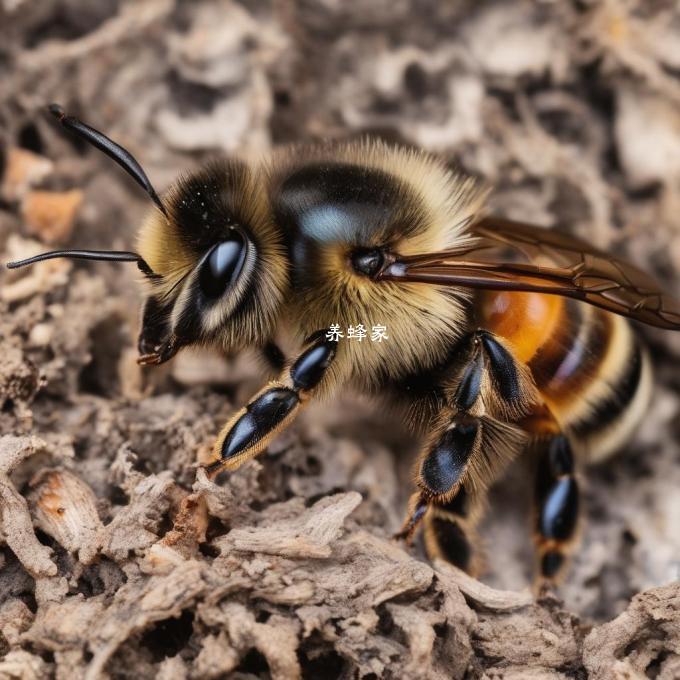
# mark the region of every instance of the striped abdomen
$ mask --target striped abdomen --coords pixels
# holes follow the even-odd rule
[[[629,437],[637,425],[647,406],[651,392],[651,369],[647,353],[626,319],[587,304],[556,296],[527,293],[495,292],[480,294],[478,311],[480,324],[508,341],[518,360],[527,364],[544,399],[555,417],[576,446],[584,452],[591,461],[602,459],[617,450]]]

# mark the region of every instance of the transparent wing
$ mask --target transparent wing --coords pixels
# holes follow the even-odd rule
[[[377,278],[383,280],[412,281],[483,289],[540,292],[574,298],[653,326],[680,331],[680,302],[664,292],[653,278],[633,265],[613,257],[594,248],[580,239],[552,230],[492,217],[471,226],[472,234],[478,238],[474,246],[463,250],[417,255],[400,258],[387,266]]]

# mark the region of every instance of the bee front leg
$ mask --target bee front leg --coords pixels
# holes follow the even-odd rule
[[[337,342],[325,338],[325,331],[319,331],[310,338],[305,349],[290,366],[282,372],[278,379],[269,383],[252,398],[247,405],[234,415],[222,429],[213,446],[213,462],[206,466],[209,476],[214,477],[223,469],[234,470],[250,459],[264,451],[273,437],[291,423],[300,409],[314,394],[336,356]]]

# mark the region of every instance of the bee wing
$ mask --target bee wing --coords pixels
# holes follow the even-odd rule
[[[471,226],[471,232],[476,238],[476,244],[464,250],[431,253],[400,258],[385,268],[379,278],[383,280],[424,282],[481,289],[540,292],[574,298],[644,323],[665,329],[680,330],[680,302],[664,292],[653,278],[633,265],[613,257],[575,237],[552,230],[496,218],[486,218]],[[503,256],[489,257],[489,253],[500,250]],[[526,261],[518,261],[517,255],[522,255]]]

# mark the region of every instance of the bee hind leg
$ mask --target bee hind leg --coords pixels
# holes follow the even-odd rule
[[[569,440],[562,432],[556,432],[537,443],[538,451],[535,486],[534,538],[536,547],[538,564],[535,585],[538,590],[556,583],[563,573],[568,557],[576,541],[579,512],[579,490],[575,472],[575,460]]]

